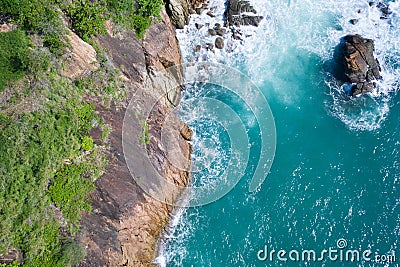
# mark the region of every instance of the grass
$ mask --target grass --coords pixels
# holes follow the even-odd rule
[[[91,89],[87,88],[80,89],[68,79],[62,78],[55,72],[41,73],[40,95],[46,99],[45,105],[32,112],[0,113],[0,159],[0,228],[0,254],[11,248],[20,249],[23,253],[25,266],[68,266],[76,264],[84,255],[83,251],[74,239],[79,230],[78,223],[83,211],[90,211],[89,194],[94,188],[94,181],[103,171],[105,165],[101,148],[97,148],[89,134],[92,128],[102,124],[100,118],[95,114],[93,105],[85,101],[81,96]]]
[[[63,106],[53,102],[41,110],[15,116],[2,114],[0,118],[0,139],[3,143],[0,147],[0,189],[0,241],[0,251],[4,253],[9,248],[20,248],[24,253],[25,266],[67,266],[74,258],[64,256],[64,246],[73,244],[73,237],[76,232],[81,213],[85,210],[90,211],[88,195],[94,188],[93,181],[100,175],[102,166],[96,162],[96,155],[91,138],[87,136],[88,132],[92,127],[92,121],[95,117],[92,106],[87,103],[75,101],[65,101]],[[61,211],[62,217],[67,226],[61,227],[58,219],[57,208]],[[62,231],[67,231],[72,238],[66,238],[62,235]],[[88,151],[93,153],[86,154],[82,151]]]

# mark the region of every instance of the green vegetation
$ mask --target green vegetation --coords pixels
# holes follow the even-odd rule
[[[14,23],[22,26],[25,30],[37,32],[51,32],[59,23],[59,16],[58,12],[56,8],[56,0],[2,0],[0,7],[0,13],[10,15]]]
[[[127,0],[107,0],[107,6],[110,12],[112,17],[117,24],[121,25],[126,28],[130,29],[134,29],[138,38],[142,38],[147,28],[151,25],[152,17],[159,18],[161,9],[163,4],[163,0],[137,0],[137,4],[133,1]]]
[[[142,127],[142,135],[139,137],[141,142],[145,145],[149,144],[150,140],[149,135],[148,123],[145,121],[141,121]]]
[[[19,267],[22,265],[17,261],[16,261],[12,262],[13,263],[6,265],[8,264],[0,264],[0,267]]]
[[[86,0],[74,0],[70,6],[69,4],[68,12],[73,24],[74,31],[81,37],[86,40],[89,40],[90,36],[97,34],[101,34],[105,33],[105,29],[104,22],[111,17],[115,23],[125,28],[135,30],[137,37],[141,39],[146,31],[150,26],[152,22],[152,18],[159,18],[161,9],[163,4],[163,0],[137,0],[136,2],[131,0],[96,0],[92,1]]]
[[[104,14],[106,13],[106,9],[102,6],[99,1],[92,2],[88,0],[76,0],[78,1],[73,1],[73,5],[69,5],[68,12],[72,20],[73,26],[73,30],[82,38],[88,42],[90,36],[97,34],[105,34],[106,32],[104,23],[107,18]]]
[[[23,77],[28,70],[31,64],[30,60],[31,54],[29,48],[31,44],[30,40],[23,31],[19,30],[5,33],[0,33],[0,92],[3,91],[4,87],[10,83],[19,79]]]
[[[92,122],[96,117],[93,112],[93,106],[76,100],[70,100],[54,102],[40,110],[20,115],[0,115],[0,139],[3,143],[0,147],[0,189],[0,241],[0,253],[4,253],[7,248],[20,248],[24,253],[25,266],[64,266],[69,265],[71,260],[76,260],[76,255],[72,257],[65,255],[73,251],[82,256],[73,240],[62,236],[62,228],[73,237],[82,211],[91,211],[88,202],[88,193],[94,189],[93,181],[100,175],[103,161],[97,159],[97,153],[94,149],[93,140],[87,135],[92,126]],[[60,222],[65,222],[66,226],[61,227]],[[82,150],[90,150],[88,155]],[[75,90],[70,84],[69,90]],[[81,141],[86,140],[85,146]],[[58,208],[62,213],[57,213]]]
[[[83,210],[90,211],[91,208],[88,202],[88,193],[94,189],[94,185],[92,181],[83,177],[83,175],[90,173],[92,166],[87,163],[82,163],[78,164],[73,164],[65,165],[56,175],[54,181],[48,189],[48,194],[53,202],[57,204],[65,218],[70,222],[72,227],[76,226],[80,219],[80,215]]]
[[[32,49],[34,45],[24,31],[20,30],[16,30],[9,32],[4,32],[0,33],[0,92],[4,90],[5,86],[9,85],[19,80],[26,74],[33,74],[37,75],[49,69],[50,63],[50,55],[44,51],[39,49]]]
[[[89,151],[93,149],[94,143],[93,139],[89,136],[83,136],[82,138],[81,149],[85,151]]]
[[[163,0],[138,0],[134,1],[122,0],[2,0],[0,6],[0,14],[10,17],[12,23],[19,25],[17,30],[0,34],[0,92],[4,98],[0,110],[0,255],[11,249],[17,249],[23,253],[24,266],[47,266],[52,267],[77,265],[84,256],[84,250],[80,247],[77,236],[82,212],[90,212],[89,193],[95,188],[94,182],[105,169],[104,148],[111,128],[103,123],[95,113],[95,107],[90,103],[95,101],[105,107],[110,106],[111,100],[116,102],[125,97],[125,87],[117,71],[107,62],[107,58],[90,38],[94,35],[105,33],[105,20],[112,18],[119,27],[135,30],[137,36],[141,39],[154,18],[158,19]],[[99,56],[100,70],[74,81],[60,76],[62,65],[61,57],[67,44],[65,34],[67,30],[60,17],[65,15],[70,19],[74,31],[96,48]],[[150,142],[147,123],[143,121],[143,132],[142,141],[145,145]],[[102,130],[100,140],[93,140],[90,134],[94,127]],[[19,262],[13,262],[10,266],[21,266]]]
[[[63,28],[58,9],[57,0],[2,0],[0,7],[0,13],[8,15],[12,18],[12,23],[22,26],[22,29],[29,32],[38,33],[45,36],[45,40],[44,44],[49,47],[52,52],[60,53],[65,41],[64,36]]]

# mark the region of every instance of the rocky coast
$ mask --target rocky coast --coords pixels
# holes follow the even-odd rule
[[[107,154],[110,163],[106,168],[105,172],[96,182],[96,189],[91,195],[93,212],[84,215],[82,221],[82,231],[81,242],[87,254],[80,266],[149,266],[154,258],[158,239],[162,231],[168,222],[172,206],[160,202],[147,195],[136,183],[129,170],[125,161],[122,143],[122,131],[125,112],[130,100],[145,104],[152,104],[153,98],[165,98],[163,84],[155,85],[154,91],[144,95],[134,95],[137,90],[143,89],[143,82],[157,72],[182,63],[178,44],[175,35],[175,30],[164,8],[161,13],[161,21],[152,25],[147,31],[143,40],[138,40],[133,31],[125,31],[114,35],[113,25],[109,23],[107,35],[97,37],[100,45],[108,51],[110,61],[121,70],[123,81],[128,90],[126,100],[107,109],[100,105],[96,107],[103,119],[111,124],[110,145]],[[150,157],[154,160],[158,170],[166,179],[183,186],[187,184],[190,179],[189,170],[180,170],[174,167],[165,157],[166,152],[159,146],[162,124],[169,112],[169,108],[179,103],[181,88],[177,88],[173,95],[158,105],[147,122],[150,141],[146,144]],[[179,140],[182,155],[189,160],[191,148],[188,142],[190,138],[190,131],[185,124],[176,118],[175,138]],[[92,132],[95,142],[100,138],[100,133]],[[170,192],[172,200],[181,192]],[[174,76],[178,79],[177,83],[181,83],[182,77]],[[139,104],[135,112],[140,113],[141,109]],[[151,177],[141,177],[145,179],[151,179]]]

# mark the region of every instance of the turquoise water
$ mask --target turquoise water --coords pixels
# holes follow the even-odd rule
[[[209,112],[193,105],[192,99],[202,96],[214,97],[231,106],[242,117],[251,143],[250,160],[245,176],[229,194],[209,205],[178,210],[164,241],[157,261],[162,265],[171,266],[397,266],[400,262],[400,156],[400,97],[398,93],[400,77],[399,63],[400,55],[400,1],[390,2],[393,13],[390,20],[381,20],[378,9],[368,6],[368,1],[292,1],[277,2],[253,1],[257,9],[268,18],[248,41],[230,53],[223,51],[196,57],[191,51],[196,42],[186,42],[182,49],[186,62],[217,61],[239,69],[253,80],[266,97],[274,116],[277,135],[277,143],[275,159],[267,179],[255,192],[249,193],[248,188],[260,150],[258,124],[253,122],[251,114],[240,101],[234,101],[228,90],[210,85],[189,85],[182,101],[182,116],[195,132],[193,159],[195,165],[210,162],[203,171],[194,174],[194,185],[207,183],[220,176],[231,155],[229,138],[221,125],[205,115]],[[376,55],[382,64],[384,80],[379,86],[379,93],[348,100],[340,86],[329,73],[330,61],[335,46],[346,33],[359,33],[376,41]],[[262,261],[256,255],[267,246],[269,250],[316,250],[318,258],[320,251],[331,248],[338,249],[338,239],[347,240],[347,249],[371,250],[373,261],[330,261],[325,256],[325,261],[280,261],[275,258]],[[374,255],[396,255],[396,263],[375,262]],[[178,37],[193,38],[190,27]],[[347,20],[356,17],[360,22],[352,26]]]

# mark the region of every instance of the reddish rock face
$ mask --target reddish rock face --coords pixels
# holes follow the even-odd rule
[[[68,48],[68,56],[65,61],[66,65],[62,73],[62,75],[69,78],[73,80],[85,74],[95,71],[99,68],[99,65],[96,58],[96,51],[92,46],[85,42],[80,38],[72,31],[68,30],[67,38],[68,38],[71,48]]]
[[[152,266],[151,262],[154,258],[158,240],[169,219],[169,215],[172,210],[172,206],[160,202],[148,196],[136,183],[128,169],[123,153],[122,140],[122,131],[125,112],[131,98],[136,90],[143,87],[143,81],[149,78],[154,71],[159,71],[181,63],[180,51],[175,35],[174,29],[164,10],[161,22],[153,25],[147,32],[143,40],[137,40],[133,32],[124,32],[114,35],[109,35],[98,38],[100,45],[109,51],[110,60],[116,67],[120,67],[125,79],[125,86],[129,88],[126,100],[118,104],[113,103],[110,108],[105,108],[99,104],[96,108],[100,115],[112,128],[110,135],[110,147],[108,151],[109,164],[103,176],[96,181],[96,188],[92,195],[93,212],[83,216],[81,242],[86,251],[87,255],[80,266]],[[168,180],[183,186],[187,185],[190,179],[188,171],[175,168],[165,157],[166,153],[160,144],[160,133],[163,122],[169,113],[169,106],[175,104],[179,99],[180,92],[179,88],[172,96],[167,96],[169,102],[165,101],[154,108],[153,112],[147,121],[149,130],[150,141],[147,145],[149,156],[153,161],[156,168]],[[172,132],[179,144],[179,148],[183,156],[189,160],[191,148],[188,142],[191,137],[191,131],[185,124],[175,117],[174,128]],[[161,92],[155,88],[153,92],[145,92],[149,95],[136,96],[138,113],[141,107],[152,103],[152,98]],[[173,75],[178,81],[182,78],[178,72]],[[175,198],[179,192],[171,192],[171,199]],[[94,137],[101,134],[93,133]]]
[[[374,44],[372,40],[364,38],[358,35],[348,35],[344,37],[343,57],[344,65],[344,73],[349,82],[353,84],[350,94],[353,96],[370,92],[375,88],[375,83],[372,81],[381,79],[379,63],[374,56]]]

